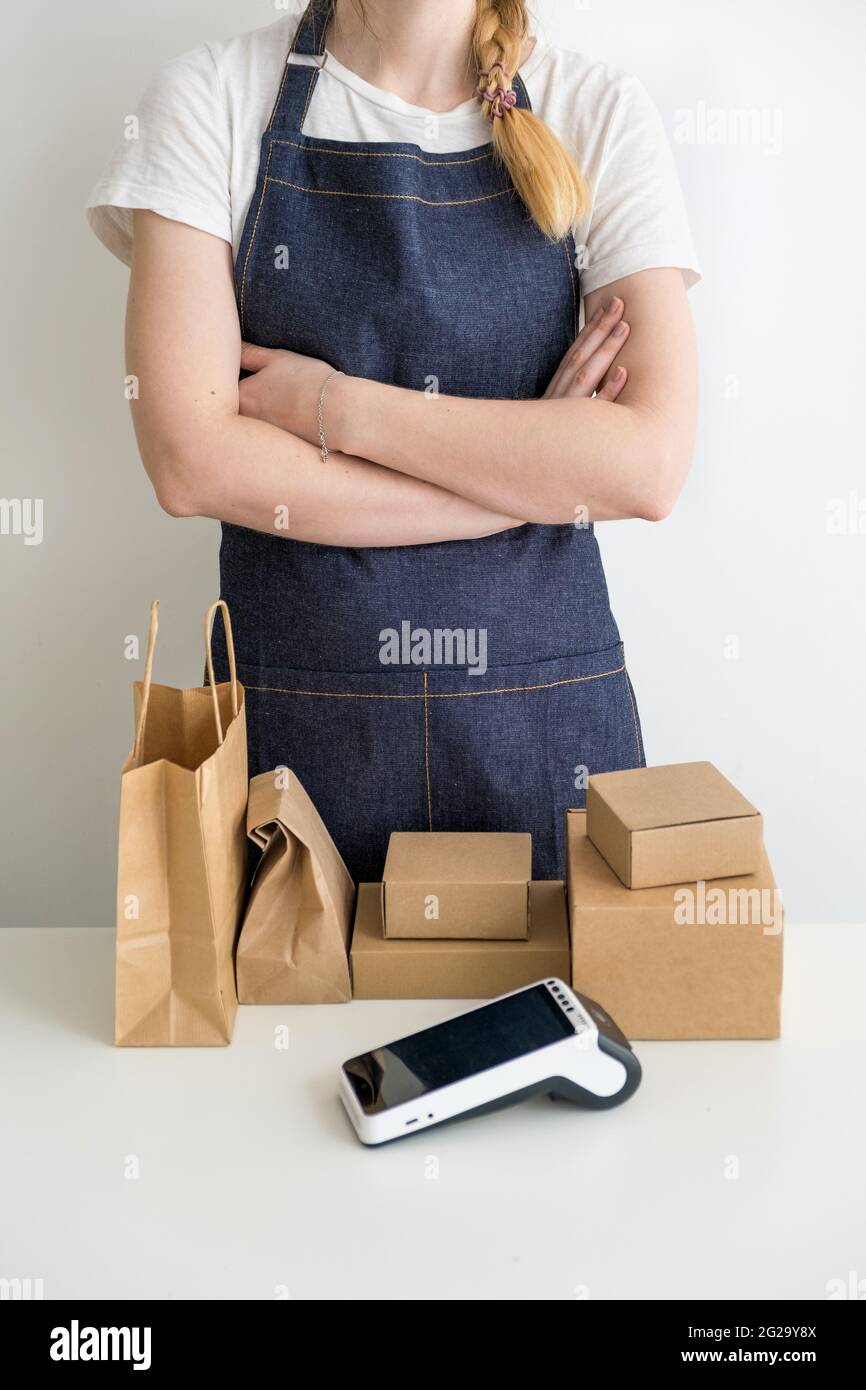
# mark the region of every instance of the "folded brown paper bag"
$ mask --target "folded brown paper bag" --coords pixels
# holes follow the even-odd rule
[[[237,983],[240,1002],[262,1004],[349,1002],[351,995],[348,949],[354,901],[354,884],[321,818],[297,777],[285,767],[258,776],[250,782],[247,821],[248,836],[264,851],[255,873],[237,952]]]
[[[209,686],[178,690],[152,683],[153,654],[158,627],[158,604],[153,601],[144,676],[134,687],[137,721],[134,747],[122,770],[118,870],[115,1043],[122,1045],[222,1045],[230,1041],[237,1008],[233,953],[246,888],[247,858],[245,816],[248,784],[244,692],[237,680],[229,613],[223,600],[211,606],[204,621]],[[231,680],[215,685],[210,634],[217,607],[223,612]]]

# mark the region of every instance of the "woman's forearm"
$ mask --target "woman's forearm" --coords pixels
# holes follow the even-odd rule
[[[194,445],[145,460],[159,494],[164,489],[164,503],[174,515],[202,515],[280,537],[338,546],[369,547],[419,544],[480,537],[521,524],[519,520],[493,512],[434,485],[362,460],[331,451],[325,464],[318,449],[264,422],[229,415],[219,426],[198,430]]]
[[[397,388],[353,377],[337,378],[329,389],[326,424],[338,447],[454,491],[483,506],[545,524],[572,521],[576,514],[598,520],[634,517],[656,520],[669,512],[689,470],[694,440],[697,399],[697,365],[693,328],[680,271],[662,268],[635,273],[586,296],[586,322],[614,296],[625,302],[630,334],[615,361],[628,372],[628,383],[615,402],[584,396],[526,401],[465,399]]]
[[[650,516],[656,508],[655,498],[664,461],[663,433],[625,404],[610,404],[591,399],[502,401],[430,396],[349,377],[333,392],[332,419],[339,412],[334,434],[341,446],[387,467],[459,492],[482,507],[521,511],[530,522],[551,523],[571,522],[581,507],[595,520]]]
[[[142,460],[162,506],[173,516],[203,515],[281,537],[340,546],[388,546],[476,538],[517,525],[521,522],[422,480],[334,451],[324,465],[319,449],[292,432],[240,414],[238,378],[241,344],[234,289],[231,246],[212,235],[141,209],[135,213],[135,250],[127,313],[127,366],[132,416]]]

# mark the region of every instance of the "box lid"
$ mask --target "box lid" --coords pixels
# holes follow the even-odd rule
[[[671,909],[676,902],[676,894],[685,884],[669,884],[635,889],[627,888],[586,834],[586,812],[582,809],[569,809],[567,813],[567,849],[568,871],[573,881],[571,887],[579,880],[579,891],[574,892],[572,901],[574,909],[584,906],[630,912],[636,916],[642,908],[664,907]],[[766,850],[762,846],[758,873],[705,880],[707,890],[720,885],[725,891],[756,887],[775,888],[775,881]]]
[[[594,792],[599,795],[628,830],[635,831],[723,819],[755,816],[759,812],[710,762],[702,761],[595,774],[590,779]]]
[[[527,833],[497,832],[391,832],[383,876],[385,882],[430,883],[528,883],[531,877],[531,835]]]

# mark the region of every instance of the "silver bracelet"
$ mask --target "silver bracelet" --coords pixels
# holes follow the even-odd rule
[[[325,439],[324,424],[324,400],[327,387],[334,376],[344,374],[340,369],[334,369],[324,380],[321,390],[318,403],[318,429],[322,463],[327,463],[329,452]]]

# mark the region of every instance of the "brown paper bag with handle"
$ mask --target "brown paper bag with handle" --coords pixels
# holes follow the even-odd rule
[[[285,767],[254,778],[250,784],[247,823],[249,838],[264,851],[254,876],[237,952],[237,980],[240,1003],[345,1003],[351,999],[348,947],[354,903],[354,884],[318,812],[296,776]]]
[[[118,867],[115,1042],[119,1045],[224,1046],[231,1038],[237,1007],[233,955],[246,887],[247,859],[245,819],[248,784],[244,692],[237,679],[229,612],[224,600],[211,605],[204,622],[209,686],[178,690],[152,683],[153,654],[158,628],[158,602],[152,602],[144,678],[134,686],[136,721],[135,744],[122,770]],[[211,647],[212,623],[218,607],[224,616],[230,681],[215,685]]]

